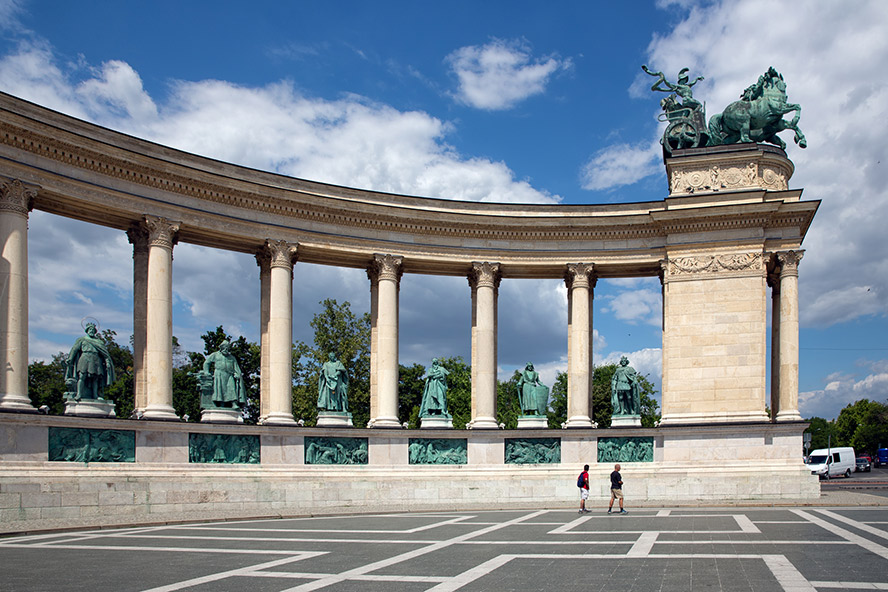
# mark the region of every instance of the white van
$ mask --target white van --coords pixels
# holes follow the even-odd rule
[[[856,459],[854,449],[850,447],[835,447],[827,449],[820,449],[812,451],[809,456],[807,462],[812,474],[816,474],[822,479],[829,479],[833,477],[840,476],[850,477],[855,468]]]

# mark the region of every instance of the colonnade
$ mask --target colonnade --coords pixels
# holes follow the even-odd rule
[[[178,420],[172,405],[172,291],[173,253],[181,224],[157,216],[145,215],[126,232],[134,250],[134,342],[135,406],[145,419]],[[2,305],[0,312],[0,361],[4,370],[0,376],[0,411],[34,412],[28,396],[28,331],[27,232],[28,214],[38,189],[16,180],[0,178],[0,226]],[[260,423],[272,425],[295,425],[292,410],[292,282],[299,246],[288,241],[267,239],[255,255],[259,269],[261,354]],[[398,380],[399,290],[405,257],[394,254],[374,254],[367,267],[371,300],[371,428],[398,428]],[[771,402],[773,421],[798,421],[798,266],[803,251],[775,252],[768,280],[773,298]],[[472,418],[467,427],[473,429],[496,429],[498,287],[502,276],[499,262],[466,263],[471,297]],[[568,293],[568,428],[592,428],[592,377],[593,301],[597,275],[594,263],[564,263]]]

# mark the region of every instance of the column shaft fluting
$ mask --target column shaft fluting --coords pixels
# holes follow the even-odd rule
[[[0,237],[2,252],[0,275],[0,284],[3,288],[0,316],[0,367],[4,370],[0,374],[0,411],[33,413],[37,411],[30,402],[28,394],[28,217],[30,203],[36,195],[36,188],[28,186],[17,180],[0,178]]]
[[[780,330],[781,323],[780,296],[780,280],[779,273],[768,274],[768,283],[772,289],[771,328],[771,353],[770,360],[771,366],[770,401],[771,411],[770,416],[772,421],[775,421],[780,410]]]
[[[179,228],[179,224],[155,216],[145,216],[145,223],[148,233],[148,277],[146,293],[146,342],[145,353],[147,381],[147,403],[143,415],[144,419],[171,420],[178,419],[173,407],[172,382],[172,253]]]
[[[127,231],[128,240],[133,246],[133,373],[134,411],[138,414],[143,414],[148,403],[146,346],[147,340],[147,300],[148,278],[148,254],[149,250],[147,229],[141,225],[135,225]]]
[[[592,329],[593,312],[592,303],[594,295],[595,276],[593,264],[569,264],[565,280],[567,285],[569,302],[568,353],[568,416],[566,424],[567,428],[592,427],[591,385],[593,373],[592,344],[593,328]]]
[[[497,289],[500,279],[500,267],[498,263],[474,263],[472,271],[469,275],[469,282],[473,289],[473,321],[472,386],[473,416],[467,427],[474,429],[498,429],[496,414],[497,377],[496,342],[496,303]]]
[[[371,339],[371,348],[375,345],[377,349],[370,366],[375,366],[377,399],[375,406],[371,401],[371,408],[377,415],[371,417],[371,428],[383,427],[396,428],[401,427],[398,416],[399,356],[399,283],[401,272],[402,258],[390,255],[375,255],[370,271],[372,283],[375,276],[376,290],[375,322],[376,340]]]
[[[789,251],[776,254],[780,265],[780,296],[779,351],[780,366],[779,381],[779,410],[776,416],[776,421],[796,421],[801,419],[798,407],[799,367],[799,320],[798,297],[798,264],[803,255],[804,251]]]
[[[269,410],[262,423],[268,424],[286,425],[295,423],[292,412],[292,291],[293,261],[296,251],[295,245],[282,241],[268,241],[267,246],[270,256],[269,317],[268,327],[269,371]]]
[[[264,423],[270,409],[270,376],[269,321],[270,289],[270,280],[271,274],[270,263],[271,259],[267,248],[263,246],[256,254],[256,260],[259,268],[260,290],[260,317],[259,321],[260,337],[260,383],[259,420]]]

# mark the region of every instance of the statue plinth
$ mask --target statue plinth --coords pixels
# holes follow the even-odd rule
[[[664,158],[669,184],[669,197],[756,190],[773,191],[784,191],[788,189],[788,182],[794,171],[794,166],[781,148],[765,144],[746,143],[675,150],[670,157]]]
[[[518,417],[517,426],[518,429],[544,429],[548,428],[548,421],[547,417],[538,415],[523,415]]]
[[[352,417],[351,413],[345,412],[323,411],[319,411],[316,426],[319,427],[354,427],[352,421]]]
[[[620,416],[613,416],[611,422],[611,428],[634,427],[641,427],[642,425],[640,415],[624,415]]]
[[[86,399],[76,400],[70,399],[65,402],[65,408],[64,415],[88,417],[115,418],[116,414],[114,402],[102,399]]]
[[[213,423],[240,424],[244,423],[242,412],[237,409],[215,408],[209,408],[201,410],[201,417],[200,421],[203,423]]]
[[[453,429],[452,418],[448,416],[436,415],[438,416],[425,416],[420,419],[420,429]]]

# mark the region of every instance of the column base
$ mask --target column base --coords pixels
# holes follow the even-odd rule
[[[279,425],[294,426],[298,424],[291,414],[277,412],[275,413],[270,413],[259,421],[261,425]]]
[[[38,413],[38,411],[32,404],[29,398],[25,396],[5,394],[7,395],[0,396],[0,412],[29,413]]]
[[[203,409],[201,412],[200,422],[205,423],[238,424],[244,424],[242,411],[234,409]]]
[[[79,400],[69,400],[65,401],[65,408],[64,415],[69,415],[74,416],[112,418],[116,417],[115,405],[113,402],[102,399],[83,399]]]
[[[499,425],[495,418],[491,417],[477,417],[466,424],[467,429],[500,429]]]
[[[532,415],[530,416],[519,416],[517,423],[517,429],[541,429],[548,428],[548,420],[546,416]]]
[[[149,420],[172,421],[179,421],[181,420],[176,414],[172,406],[164,405],[149,405],[144,410],[142,417],[142,419]]]
[[[564,425],[564,427],[568,429],[579,428],[592,428],[597,427],[597,424],[592,421],[590,417],[585,415],[577,416],[570,417]]]
[[[368,428],[404,429],[401,423],[400,423],[397,417],[378,417],[368,422]]]
[[[779,422],[802,421],[803,419],[797,409],[791,411],[782,411],[778,412],[775,421]]]

